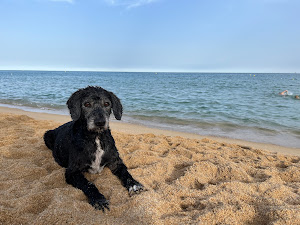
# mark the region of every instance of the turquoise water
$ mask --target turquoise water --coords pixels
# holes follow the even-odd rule
[[[100,72],[60,72],[38,71],[0,71],[0,103],[33,111],[43,111],[61,114],[68,114],[65,103],[71,94],[78,89],[91,85],[97,85],[114,92],[122,101],[124,108],[124,121],[141,124],[154,127],[195,133],[199,134],[242,139],[252,141],[276,144],[291,147],[300,148],[300,121],[299,116],[300,100],[295,99],[294,95],[300,94],[300,74],[232,74],[210,73],[142,73]],[[277,94],[285,89],[289,90],[289,96],[281,96]]]

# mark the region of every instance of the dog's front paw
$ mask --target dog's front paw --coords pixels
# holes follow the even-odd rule
[[[92,199],[88,202],[96,209],[101,210],[104,212],[105,212],[105,207],[108,210],[110,210],[109,205],[109,201],[104,198],[99,198],[101,199]]]
[[[132,196],[141,192],[144,191],[144,186],[141,184],[137,182],[137,183],[133,185],[128,188],[129,196]]]

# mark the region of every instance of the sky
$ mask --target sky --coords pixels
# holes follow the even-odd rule
[[[77,70],[106,71],[205,72],[285,72],[289,73],[300,72],[300,0],[294,0],[0,0],[0,70]]]

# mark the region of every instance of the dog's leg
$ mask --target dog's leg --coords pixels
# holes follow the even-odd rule
[[[87,197],[89,201],[89,203],[97,209],[102,210],[103,212],[106,207],[109,211],[109,203],[105,198],[98,190],[96,186],[91,182],[88,181],[80,171],[73,171],[68,168],[67,167],[65,175],[66,179],[66,182],[79,189],[82,190]]]
[[[112,172],[115,175],[119,178],[122,184],[128,191],[130,196],[139,193],[144,190],[144,186],[137,181],[131,176],[123,162],[121,158],[119,156],[114,162],[110,163],[107,165],[108,167]]]

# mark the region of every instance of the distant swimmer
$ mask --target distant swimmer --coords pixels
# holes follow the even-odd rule
[[[287,90],[286,90],[282,92],[279,92],[279,95],[285,96],[290,95],[288,96],[293,96],[293,93],[292,93]],[[294,98],[296,99],[300,99],[299,95],[295,95]]]
[[[284,91],[279,93],[279,95],[288,95],[288,90],[286,90]]]

